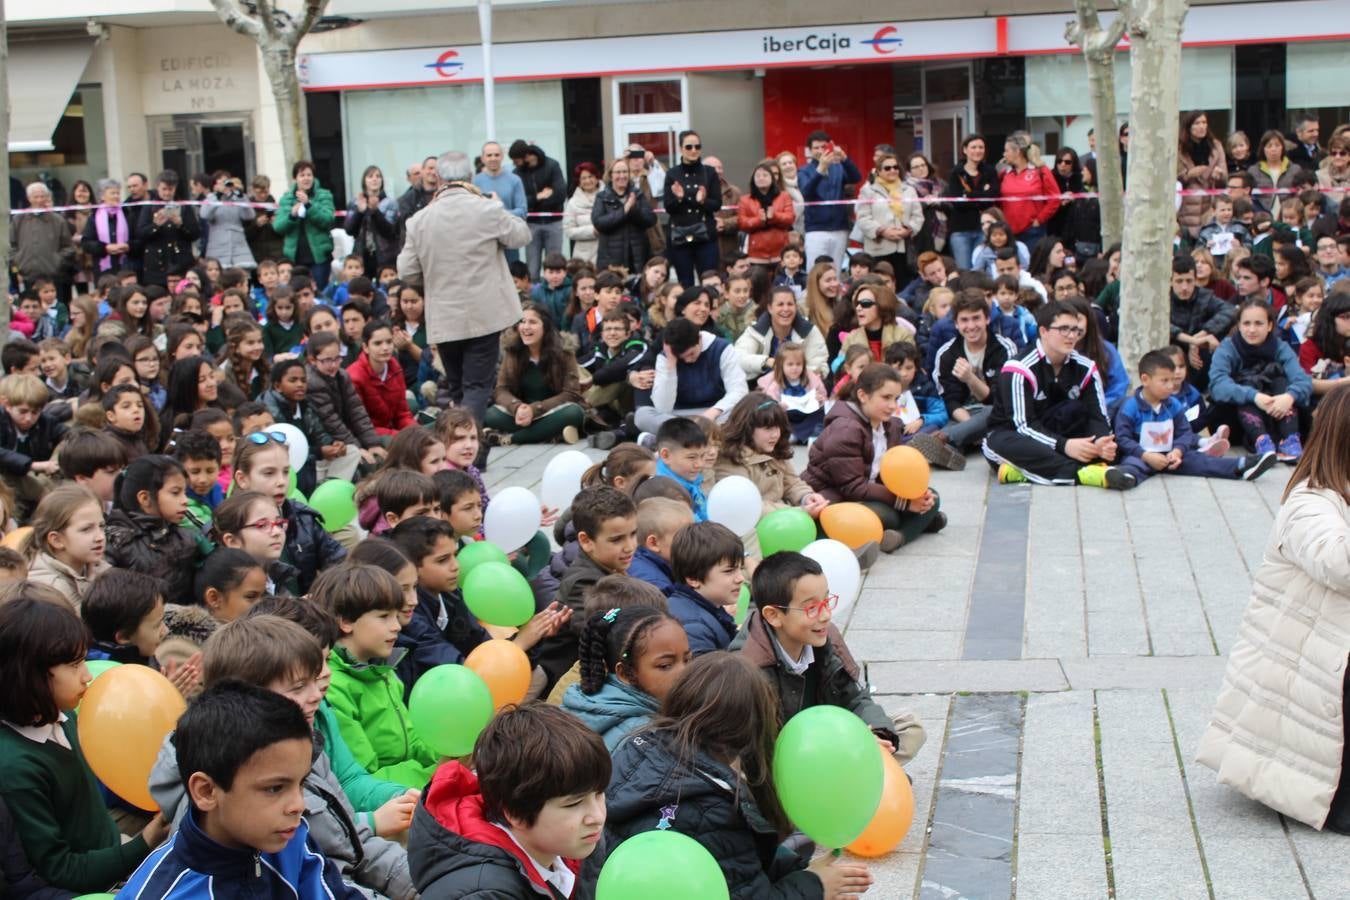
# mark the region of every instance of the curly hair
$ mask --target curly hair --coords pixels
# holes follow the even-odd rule
[[[617,674],[621,665],[631,673],[637,658],[644,652],[649,635],[660,625],[667,621],[680,622],[667,612],[653,607],[638,606],[619,609],[613,609],[592,616],[583,629],[579,645],[580,685],[582,691],[589,695],[600,692],[609,673]]]

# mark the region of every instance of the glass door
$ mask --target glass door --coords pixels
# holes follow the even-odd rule
[[[688,127],[688,108],[687,83],[683,76],[615,79],[612,83],[612,99],[615,112],[614,156],[621,155],[630,144],[638,144],[651,153],[667,168],[677,162],[679,155],[677,144],[678,133]]]
[[[926,140],[925,145],[925,155],[944,173],[949,172],[958,163],[961,141],[970,130],[967,119],[967,104],[961,103],[931,105],[926,107],[924,112]]]

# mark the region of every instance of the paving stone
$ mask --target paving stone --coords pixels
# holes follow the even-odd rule
[[[1024,638],[1022,657],[1027,659],[1036,658],[1046,659],[1081,658],[1087,656],[1087,647],[1086,636],[1082,628],[1072,631],[1034,630],[1029,625]]]
[[[1111,657],[1065,660],[1061,664],[1073,690],[1146,689],[1212,687],[1215,696],[1221,682],[1226,660],[1212,655],[1196,657],[1143,657],[1131,658]]]
[[[1319,832],[1308,826],[1293,820],[1286,819],[1289,839],[1298,854],[1313,897],[1345,897],[1350,878],[1350,855],[1346,851],[1346,836],[1327,831]],[[1287,896],[1292,896],[1301,885],[1289,884]]]
[[[1034,832],[1023,826],[1019,829],[1017,849],[1016,884],[1018,897],[1027,898],[1099,898],[1108,896],[1104,850],[1100,835],[1088,835]]]
[[[963,633],[959,631],[949,631],[879,630],[850,627],[845,634],[848,647],[858,661],[865,662],[907,660],[947,660],[959,657]]]
[[[957,897],[972,900],[1002,900],[1011,896],[1012,867],[1010,862],[1001,860],[976,860],[945,857],[930,851],[926,859],[919,896],[923,900],[952,900]]]
[[[1089,610],[1087,614],[1087,640],[1089,656],[1119,655],[1138,656],[1147,654],[1150,648],[1141,612],[1125,610],[1111,611]]]
[[[964,631],[966,619],[966,600],[934,591],[910,592],[891,589],[874,589],[864,586],[849,622],[849,627],[871,630]]]
[[[960,660],[956,661],[909,661],[876,663],[870,667],[874,691],[878,693],[953,693],[959,691],[978,693],[998,693],[1012,691],[1052,691],[1067,690],[1068,683],[1058,662],[1053,660]]]
[[[1205,900],[1209,897],[1202,871],[1195,855],[1193,840],[1189,845],[1170,845],[1118,839],[1113,830],[1111,843],[1116,900],[1157,900],[1162,897],[1171,900]]]

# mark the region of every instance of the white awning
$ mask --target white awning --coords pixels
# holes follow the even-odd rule
[[[11,42],[9,47],[8,70],[11,116],[8,148],[9,152],[53,150],[52,135],[70,100],[94,48],[94,40],[90,38],[31,42]]]

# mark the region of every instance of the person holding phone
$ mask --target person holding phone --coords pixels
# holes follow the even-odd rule
[[[811,267],[820,256],[827,256],[840,268],[846,263],[847,244],[850,225],[848,205],[828,202],[844,200],[846,187],[862,182],[862,174],[848,157],[844,148],[834,143],[827,132],[818,129],[807,136],[807,152],[812,162],[798,171],[798,183],[805,203],[827,202],[827,205],[807,206],[804,218],[806,266]]]
[[[135,239],[143,246],[143,286],[155,285],[167,287],[169,276],[183,276],[195,263],[191,245],[200,235],[200,225],[195,208],[177,205],[178,174],[170,169],[159,174],[156,184],[156,196],[164,205],[153,209],[151,215],[142,216]]]

